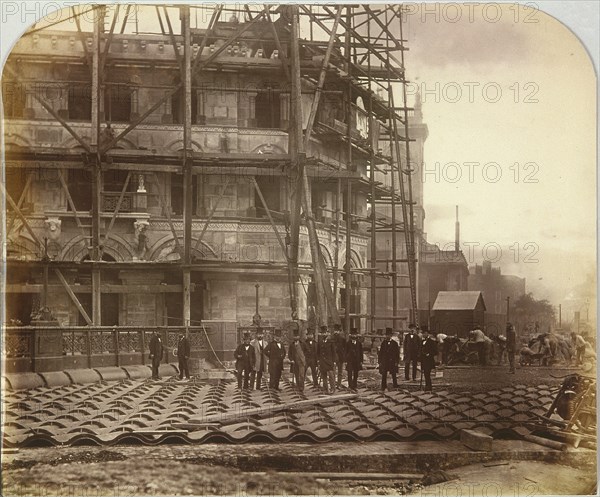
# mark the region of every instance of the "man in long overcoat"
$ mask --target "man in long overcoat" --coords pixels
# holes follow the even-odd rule
[[[256,359],[254,365],[250,380],[251,386],[252,387],[258,390],[261,388],[261,383],[263,374],[267,369],[267,357],[265,353],[265,350],[268,344],[264,338],[264,334],[262,328],[258,327],[256,333],[256,337],[250,342],[254,349]]]
[[[437,342],[429,333],[428,326],[422,326],[421,330],[422,332],[422,338],[420,350],[420,355],[421,369],[425,379],[425,391],[432,391],[431,372],[435,367],[435,360],[437,353]]]
[[[243,343],[238,346],[235,352],[237,377],[238,379],[238,389],[248,389],[250,385],[249,386],[250,375],[253,369],[255,362],[255,354],[254,349],[250,343],[250,333],[244,333],[243,339]]]
[[[417,369],[417,363],[419,359],[419,354],[420,340],[416,332],[416,325],[411,323],[408,332],[404,337],[403,346],[403,352],[405,368],[404,367],[405,380],[409,380],[409,376],[411,367],[412,365],[412,379],[416,381]]]
[[[179,366],[179,377],[180,381],[184,377],[189,380],[190,376],[189,369],[188,360],[190,356],[191,350],[190,344],[189,340],[184,333],[180,333],[179,337],[177,349],[177,354]]]
[[[291,363],[291,368],[295,381],[297,389],[302,393],[304,390],[304,386],[306,367],[306,360],[303,343],[300,341],[299,332],[298,330],[294,330],[293,340],[289,347],[289,351],[288,356]]]
[[[334,372],[337,373],[336,376],[337,388],[340,388],[343,375],[343,365],[345,361],[345,347],[346,341],[342,335],[341,331],[342,331],[341,325],[335,323],[332,339],[334,343],[335,354],[334,361]]]
[[[159,367],[161,362],[163,358],[164,350],[162,339],[157,331],[154,331],[150,340],[149,345],[150,356],[149,356],[152,361],[152,379],[159,380]]]
[[[382,342],[378,353],[379,371],[382,377],[381,384],[381,389],[384,390],[387,388],[387,374],[391,373],[394,388],[398,387],[397,380],[397,374],[399,359],[399,347],[396,341],[392,337],[392,328],[386,328],[385,332],[386,336]]]
[[[319,344],[318,350],[319,354],[319,367],[322,379],[323,379],[323,386],[327,393],[335,393],[335,380],[334,373],[335,351],[335,344],[326,326],[322,326],[321,328],[323,339]]]
[[[265,353],[268,359],[269,383],[269,388],[276,390],[279,390],[279,385],[283,367],[283,361],[286,355],[286,351],[285,347],[281,342],[281,330],[275,330],[272,342],[270,342],[265,350]]]
[[[345,352],[346,369],[348,376],[348,387],[352,390],[357,390],[358,371],[362,370],[363,354],[363,350],[361,342],[358,339],[358,333],[356,328],[352,328],[349,339],[346,343]]]
[[[318,364],[318,343],[315,339],[314,334],[314,329],[310,328],[307,331],[307,336],[306,340],[302,343],[304,347],[304,353],[306,361],[306,365],[305,376],[310,367],[314,388],[318,387],[318,374],[317,370]]]

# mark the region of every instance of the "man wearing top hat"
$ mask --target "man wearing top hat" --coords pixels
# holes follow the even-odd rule
[[[357,328],[352,328],[349,339],[346,343],[345,352],[346,369],[348,376],[348,387],[352,390],[357,390],[358,372],[362,369],[363,355],[362,343],[358,339],[358,333]]]
[[[335,393],[335,380],[334,373],[335,351],[335,344],[326,326],[321,326],[321,332],[322,340],[319,344],[318,350],[319,354],[319,367],[322,379],[323,379],[323,388],[329,393]]]
[[[238,389],[248,389],[249,385],[250,375],[253,369],[255,362],[255,354],[254,349],[250,343],[250,333],[244,333],[243,338],[243,343],[238,346],[235,351],[236,367],[238,382]],[[243,380],[243,386],[242,383],[242,378]]]
[[[291,370],[294,375],[296,386],[300,392],[304,392],[304,386],[306,367],[306,360],[303,343],[300,341],[299,330],[294,328],[293,335],[293,340],[289,347],[289,354],[288,356],[291,363]]]
[[[177,354],[179,366],[179,379],[182,381],[185,375],[186,380],[190,380],[190,375],[189,371],[188,360],[190,356],[191,349],[189,340],[184,333],[180,333],[178,343],[177,350]]]
[[[263,374],[267,368],[267,357],[265,353],[265,350],[268,344],[264,338],[264,334],[262,328],[259,326],[256,331],[256,337],[250,342],[254,349],[256,359],[254,365],[251,375],[251,386],[257,390],[260,390],[262,378]]]
[[[343,365],[345,361],[345,348],[346,342],[344,338],[341,333],[342,329],[340,324],[334,324],[333,335],[332,339],[334,343],[335,356],[334,357],[334,373],[337,372],[337,388],[341,388],[341,384],[343,373]]]
[[[399,360],[399,347],[396,341],[392,337],[392,328],[386,328],[385,334],[386,336],[382,342],[378,353],[379,371],[382,377],[381,384],[381,389],[384,390],[387,388],[387,374],[391,373],[394,388],[398,387],[397,380],[397,372]]]
[[[430,334],[427,326],[423,325],[421,328],[422,336],[420,350],[420,355],[421,369],[425,379],[425,391],[432,391],[431,371],[435,368],[435,358],[437,354],[437,342]]]
[[[149,349],[150,353],[149,356],[152,361],[152,379],[157,380],[159,379],[159,370],[160,364],[163,358],[164,353],[164,349],[162,340],[158,332],[154,330],[149,343]]]
[[[318,360],[318,343],[315,339],[315,335],[314,328],[308,328],[306,335],[307,336],[306,340],[302,343],[304,350],[304,354],[306,361],[305,377],[309,367],[311,370],[311,374],[314,388],[318,387],[318,374],[317,370]]]
[[[281,330],[277,329],[274,333],[273,339],[267,346],[265,353],[268,359],[269,383],[269,388],[276,390],[279,390],[279,385],[283,367],[283,361],[286,355],[286,351],[284,346],[281,342]]]
[[[405,372],[405,380],[409,381],[409,376],[411,367],[412,365],[412,380],[416,380],[417,370],[417,363],[419,359],[419,350],[421,341],[416,332],[416,328],[415,324],[411,323],[408,331],[404,338],[403,345],[403,352],[405,367],[404,374]]]

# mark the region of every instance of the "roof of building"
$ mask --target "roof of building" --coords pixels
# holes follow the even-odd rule
[[[469,270],[467,261],[462,251],[450,250],[442,250],[439,246],[425,242],[421,248],[419,254],[419,264],[433,264],[452,265],[457,264],[465,267],[467,271]]]
[[[480,299],[483,305],[483,309],[486,309],[481,291],[439,291],[432,310],[472,310],[476,308]]]

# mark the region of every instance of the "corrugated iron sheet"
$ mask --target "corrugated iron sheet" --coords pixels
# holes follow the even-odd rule
[[[303,395],[286,381],[280,391],[238,391],[235,382],[227,381],[214,385],[166,381],[160,382],[127,380],[116,383],[100,383],[6,392],[3,440],[6,447],[45,446],[63,444],[74,445],[155,444],[166,443],[329,442],[333,441],[438,440],[457,438],[461,429],[474,428],[492,435],[519,436],[529,431],[523,426],[533,412],[543,414],[552,401],[553,394],[548,386],[516,386],[474,394],[445,390],[429,393],[401,390],[384,393],[372,390],[360,390],[358,399],[299,411],[276,412],[261,418],[249,418],[230,424],[215,424],[193,431],[177,430],[176,425],[198,417],[313,398],[323,394],[318,390],[307,387]]]

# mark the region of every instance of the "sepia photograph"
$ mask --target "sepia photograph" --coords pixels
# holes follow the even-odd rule
[[[423,497],[509,497],[559,495],[597,495],[597,218],[599,5],[596,1],[520,3],[233,3],[138,1],[3,0],[1,7],[0,189],[1,495],[50,497],[407,495]]]

